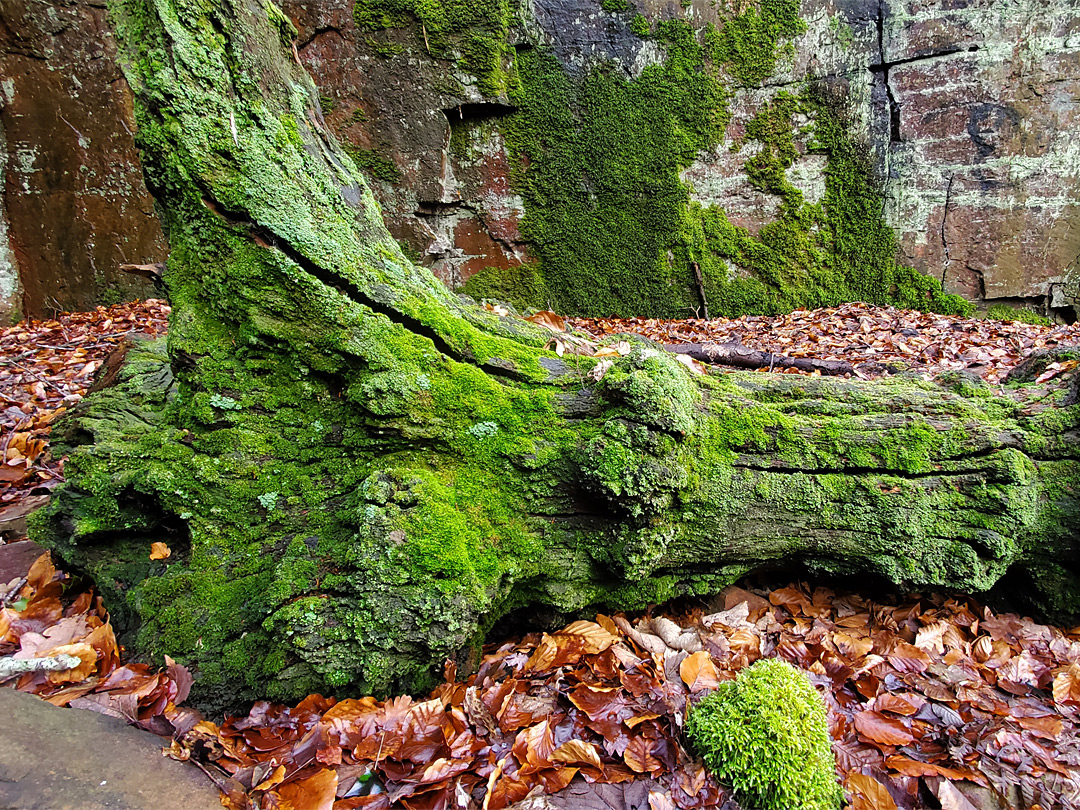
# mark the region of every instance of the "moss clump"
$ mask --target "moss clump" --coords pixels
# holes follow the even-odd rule
[[[742,13],[729,18],[720,29],[710,30],[707,35],[707,43],[715,56],[741,84],[748,86],[758,86],[775,71],[783,40],[797,36],[806,30],[806,24],[799,16],[799,0],[761,0],[757,8],[751,7]]]
[[[1005,304],[994,304],[987,308],[987,318],[1009,322],[1013,321],[1042,326],[1052,326],[1051,320],[1029,308],[1015,308]]]
[[[400,172],[393,161],[381,155],[375,150],[356,147],[345,147],[359,168],[371,177],[389,183],[398,183],[401,178]]]
[[[480,91],[489,96],[506,95],[511,74],[505,69],[513,60],[513,49],[507,38],[511,17],[511,0],[357,0],[354,6],[354,18],[359,29],[374,31],[412,27],[428,56],[453,62],[458,67],[476,77]]]
[[[740,673],[734,681],[724,682],[689,712],[685,729],[692,743],[716,776],[734,786],[739,802],[765,810],[829,810],[840,807],[843,794],[837,782],[824,705],[806,676],[794,667],[778,659],[763,659]]]

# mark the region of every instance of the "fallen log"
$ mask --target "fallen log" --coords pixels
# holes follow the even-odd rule
[[[1080,407],[1026,408],[1050,393],[1038,383],[994,392],[900,378],[877,381],[748,373],[695,375],[672,355],[641,340],[616,357],[559,356],[546,348],[552,332],[459,298],[405,256],[388,231],[359,170],[324,125],[317,91],[288,48],[290,25],[272,3],[117,0],[111,6],[121,60],[132,88],[147,179],[168,229],[171,251],[165,277],[173,309],[167,342],[134,343],[108,386],[86,397],[54,434],[54,453],[68,453],[66,484],[32,521],[31,536],[95,579],[129,652],[156,661],[167,653],[198,675],[192,695],[202,707],[224,710],[258,698],[293,699],[324,690],[425,691],[451,656],[466,668],[476,663],[486,629],[511,610],[632,609],[672,598],[713,593],[752,570],[781,566],[809,573],[875,577],[901,587],[985,591],[1013,571],[1029,581],[1021,595],[1046,615],[1079,613]],[[150,554],[155,541],[172,549],[166,560]],[[769,362],[743,355],[756,368]]]
[[[857,375],[851,363],[839,360],[829,360],[813,358],[795,358],[749,348],[737,343],[721,344],[711,343],[707,344],[685,343],[664,346],[669,352],[688,356],[703,363],[747,369],[769,368],[769,370],[791,368],[809,372],[817,371],[824,375],[833,376]]]

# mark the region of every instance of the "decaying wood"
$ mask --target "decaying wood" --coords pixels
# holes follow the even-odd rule
[[[797,358],[751,349],[739,344],[703,344],[687,343],[665,346],[672,353],[685,355],[704,363],[747,369],[767,368],[771,370],[781,368],[793,368],[803,371],[818,371],[823,374],[833,376],[856,375],[853,365],[845,361],[810,358]]]
[[[0,681],[19,675],[32,672],[47,671],[63,671],[73,669],[81,664],[81,658],[65,653],[50,657],[19,659],[12,656],[0,658]]]

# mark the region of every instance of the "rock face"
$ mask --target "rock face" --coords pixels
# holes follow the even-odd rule
[[[1073,299],[1071,275],[1076,273],[1080,247],[1080,148],[1075,136],[1080,121],[1080,17],[1074,2],[967,2],[931,4],[909,0],[893,4],[883,26],[882,57],[891,111],[888,149],[890,220],[900,232],[904,252],[917,267],[942,279],[947,288],[973,299],[1023,299],[1058,307]]]
[[[743,64],[757,60],[765,39],[778,50],[762,76],[725,65],[725,123],[695,156],[664,167],[672,182],[659,183],[650,164],[598,140],[593,165],[622,160],[626,177],[568,175],[553,184],[526,148],[528,71],[531,54],[550,51],[570,80],[584,86],[599,72],[637,88],[645,71],[671,63],[673,47],[657,29],[661,20],[684,19],[703,41],[709,24],[724,30],[726,17],[706,0],[532,0],[528,3],[477,2],[467,26],[415,4],[343,0],[286,0],[284,10],[300,30],[296,52],[323,92],[325,117],[369,178],[394,237],[453,288],[491,267],[474,286],[476,294],[519,292],[522,303],[602,310],[664,301],[662,315],[690,315],[712,298],[714,314],[762,298],[756,291],[731,297],[724,286],[733,279],[762,278],[774,285],[774,271],[751,258],[776,235],[761,228],[783,220],[784,194],[797,189],[808,212],[826,198],[829,156],[815,147],[814,114],[796,110],[789,121],[795,155],[784,166],[785,183],[771,186],[752,174],[764,143],[746,130],[779,93],[797,93],[809,82],[827,84],[842,106],[853,137],[883,183],[882,213],[897,235],[902,260],[969,300],[1026,303],[1071,317],[1080,271],[1080,150],[1072,134],[1080,123],[1080,16],[1071,0],[803,0],[798,10],[806,30],[795,35],[754,29],[738,43]],[[83,306],[101,299],[105,288],[142,292],[116,273],[117,263],[161,260],[165,247],[131,147],[127,92],[119,78],[102,9],[80,1],[8,3],[0,3],[5,84],[0,117],[0,163],[5,166],[7,219],[0,218],[0,319],[12,313],[20,281],[28,312],[39,315],[51,305]],[[685,226],[638,214],[672,195],[672,217],[682,220],[697,202],[757,240],[726,251],[712,241],[703,260]],[[581,187],[604,209],[604,187],[624,181],[637,187],[641,204],[622,203],[615,217],[583,227],[579,238],[554,245],[544,217],[565,228],[593,215],[565,198]],[[651,142],[654,136],[622,114],[607,116],[586,91],[565,105],[604,127],[621,129],[630,143]],[[773,307],[829,302],[804,280],[819,278],[829,258],[796,268],[798,293],[769,299]],[[637,285],[656,288],[637,300],[621,300],[619,291]],[[580,259],[597,244],[616,245],[614,252]],[[736,8],[776,10],[781,0]],[[790,252],[780,262],[782,276],[792,276]],[[560,144],[548,138],[546,164]],[[832,251],[818,240],[807,249]]]
[[[119,264],[162,261],[168,250],[145,185],[133,142],[130,94],[116,65],[115,49],[103,5],[83,0],[1,0],[0,5],[0,165],[5,173],[0,218],[0,323],[6,324],[20,313],[39,316],[66,309],[88,308],[99,303],[125,300],[152,292],[148,284],[118,271]]]

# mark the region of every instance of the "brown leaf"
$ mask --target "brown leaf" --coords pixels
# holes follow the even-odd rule
[[[47,552],[38,557],[31,566],[26,578],[28,587],[35,593],[42,591],[54,578],[56,571],[51,559],[51,555]]]
[[[714,689],[718,686],[719,681],[717,669],[709,653],[705,651],[698,651],[685,658],[680,665],[680,676],[693,694],[700,691]]]
[[[878,697],[875,706],[878,711],[887,711],[905,716],[914,715],[926,703],[925,699],[916,695],[906,695],[886,693]]]
[[[862,773],[857,772],[848,774],[845,780],[845,786],[851,798],[850,810],[898,810],[896,803],[883,784],[872,777]]]
[[[185,667],[176,663],[172,658],[167,655],[164,658],[168,675],[176,685],[177,689],[173,702],[177,704],[183,703],[189,695],[191,686],[193,685],[194,679],[189,670]]]
[[[574,739],[566,742],[559,746],[551,755],[551,760],[558,763],[573,765],[577,764],[590,765],[597,768],[602,768],[600,757],[595,745],[579,739]]]
[[[900,774],[913,777],[926,776],[939,776],[949,779],[959,780],[966,779],[977,780],[976,775],[971,772],[942,766],[933,763],[918,761],[898,754],[888,757],[885,761],[886,766]]]
[[[928,783],[941,805],[942,810],[977,810],[957,788],[950,781],[943,779],[942,780]]]
[[[264,791],[272,789],[282,782],[286,773],[286,769],[284,765],[278,765],[271,773],[256,785],[251,788],[252,791]]]
[[[906,745],[912,742],[915,738],[900,719],[886,717],[877,711],[865,710],[856,714],[854,718],[855,727],[861,737],[870,741],[886,745]]]
[[[1052,690],[1055,703],[1070,705],[1080,705],[1080,664],[1074,663],[1067,669],[1061,671],[1054,677]]]
[[[544,634],[536,649],[525,665],[525,672],[543,672],[579,659],[582,655],[601,653],[620,639],[595,622],[577,621],[553,634]]]
[[[913,645],[901,641],[896,643],[886,656],[889,663],[899,671],[906,673],[918,673],[926,671],[931,662],[930,656],[923,650]]]
[[[542,310],[526,317],[525,320],[548,329],[553,332],[560,333],[566,331],[566,322],[561,316],[552,311],[546,310]]]
[[[337,773],[332,769],[324,769],[307,778],[281,785],[276,790],[280,810],[332,810],[337,786]]]
[[[73,644],[60,646],[52,649],[49,654],[51,658],[62,654],[77,657],[81,663],[72,669],[48,672],[47,679],[51,684],[72,683],[78,683],[87,679],[97,670],[98,655],[96,650],[87,643],[81,642]]]
[[[651,773],[656,776],[663,770],[664,766],[662,762],[653,755],[653,742],[642,735],[632,737],[625,750],[623,756],[625,762],[635,773]]]

